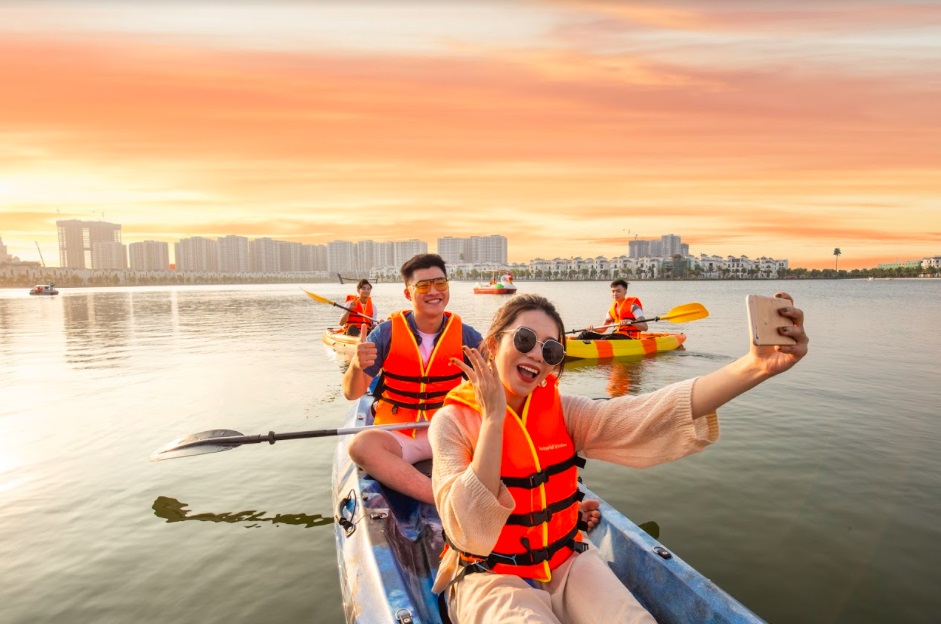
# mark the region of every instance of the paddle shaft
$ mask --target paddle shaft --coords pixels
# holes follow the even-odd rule
[[[182,444],[166,451],[173,450],[180,450],[199,446],[212,445],[231,445],[236,446],[246,444],[253,444],[267,442],[271,444],[281,440],[287,440],[337,436],[354,434],[367,430],[378,430],[393,431],[409,429],[420,429],[427,428],[430,424],[430,420],[411,423],[400,423],[385,425],[377,425],[366,427],[354,427],[279,433],[271,431],[267,434],[230,436],[204,439]]]
[[[702,304],[694,303],[678,306],[666,314],[648,318],[627,320],[626,325],[632,325],[636,323],[642,323],[657,322],[663,320],[677,323],[688,322],[708,317],[708,312]],[[609,324],[593,328],[593,330],[620,326],[618,324]],[[565,334],[576,334],[589,329],[585,329],[566,331]]]
[[[366,318],[374,322],[374,323],[378,321],[374,318],[363,314],[346,306],[342,305],[336,303],[331,301],[330,303],[335,306],[339,308],[356,314],[362,317],[362,318]]]
[[[361,313],[349,307],[337,303],[333,301],[310,292],[302,288],[303,291],[312,299],[318,302],[334,306],[356,314],[364,318],[366,318],[374,322],[379,322],[375,318],[361,314]]]

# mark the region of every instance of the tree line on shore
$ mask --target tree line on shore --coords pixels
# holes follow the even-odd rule
[[[607,281],[617,278],[666,281],[681,280],[802,279],[840,279],[938,277],[938,269],[934,267],[894,267],[885,268],[841,270],[796,268],[780,269],[772,275],[771,271],[725,269],[708,274],[697,268],[679,272],[665,271],[658,275],[649,274],[643,271],[582,269],[553,272],[513,268],[514,281]],[[30,287],[36,284],[54,282],[59,287],[102,287],[115,286],[260,284],[332,282],[336,280],[300,275],[258,274],[244,273],[189,273],[183,272],[139,273],[119,271],[100,271],[89,275],[64,269],[39,268],[22,271],[0,273],[0,288]],[[477,270],[465,271],[459,268],[450,273],[454,281],[477,281],[489,278],[491,271]],[[371,281],[384,282],[395,282],[399,280],[398,275],[387,275]]]

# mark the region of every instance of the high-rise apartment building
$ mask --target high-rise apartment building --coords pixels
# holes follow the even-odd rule
[[[353,264],[354,244],[349,241],[336,240],[327,243],[327,271],[331,273],[351,272],[355,270]]]
[[[466,250],[468,239],[448,236],[446,237],[437,239],[437,254],[442,257],[447,264],[458,264],[466,262]]]
[[[0,236],[0,263],[4,263],[13,261],[13,257],[9,254],[6,246],[3,242]]]
[[[394,266],[400,266],[415,255],[428,253],[428,246],[426,242],[415,239],[410,239],[405,241],[394,241]]]
[[[467,243],[465,256],[471,256],[464,261],[468,262],[500,264],[507,264],[508,246],[506,237],[499,235],[490,235],[488,236],[474,236],[469,238]]]
[[[169,271],[169,247],[168,242],[148,240],[146,241],[131,243],[128,247],[130,265],[130,269],[138,271]]]
[[[437,243],[437,252],[448,264],[475,263],[506,264],[508,255],[508,243],[506,237],[499,235],[491,235],[487,236],[473,236],[468,238],[450,237],[438,238]]]
[[[375,266],[376,244],[373,240],[364,240],[354,244],[353,256],[354,256],[353,269],[359,272],[367,273]]]
[[[218,252],[218,261],[219,271],[225,273],[246,273],[250,271],[249,239],[243,236],[231,235],[217,238]]]
[[[393,242],[389,241],[385,241],[375,243],[374,252],[374,263],[376,267],[384,267],[397,266],[395,262],[395,246]]]
[[[218,244],[216,240],[197,236],[183,239],[174,244],[175,254],[175,266],[177,271],[210,272],[219,270],[219,261]]]
[[[291,241],[277,241],[279,246],[279,270],[282,272],[292,272],[301,271],[302,243]]]
[[[249,248],[251,272],[266,273],[280,272],[280,252],[279,241],[264,237],[251,240]]]
[[[128,264],[127,259],[127,250],[125,245],[120,242],[98,242],[92,244],[92,255],[91,253],[92,264],[91,269],[123,270],[127,269]]]
[[[675,255],[682,255],[682,248],[681,237],[671,234],[666,235],[662,235],[660,243],[660,256],[665,257],[671,257]]]
[[[629,254],[629,258],[659,257],[668,258],[672,257],[677,254],[684,258],[689,256],[689,245],[681,243],[681,237],[673,234],[661,235],[660,240],[650,240],[636,239],[628,241]]]
[[[100,221],[86,221],[74,220],[60,220],[56,222],[58,232],[59,252],[59,263],[62,268],[85,269],[94,267],[94,243],[121,243],[121,225]]]
[[[321,271],[326,271],[326,265],[327,249],[326,245],[308,244],[302,244],[300,251],[300,271],[306,272]]]
[[[650,256],[650,240],[634,239],[629,241],[628,245],[629,247],[629,258],[641,258]]]

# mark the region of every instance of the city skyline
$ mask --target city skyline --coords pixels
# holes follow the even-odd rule
[[[0,103],[0,229],[9,253],[27,261],[56,258],[56,220],[99,219],[125,224],[124,243],[233,235],[324,245],[331,240],[433,240],[498,232],[509,239],[510,263],[541,257],[610,256],[623,254],[629,240],[680,231],[694,254],[788,257],[792,266],[831,268],[838,247],[840,269],[939,255],[941,248],[941,171],[940,6],[874,0],[854,7],[829,0],[757,7],[754,3],[660,2],[615,3],[555,1],[524,3],[466,3],[444,6],[398,3],[194,3],[166,5],[157,15],[147,3],[4,3],[0,8],[0,78],[5,94]]]
[[[486,265],[503,266],[564,259],[562,257],[543,254],[523,261],[510,261],[508,257],[508,240],[499,234],[494,234],[464,238],[447,236],[436,239],[434,249],[426,241],[418,239],[378,242],[368,239],[357,241],[335,240],[322,244],[305,244],[263,237],[254,239],[230,234],[214,238],[198,236],[179,239],[175,242],[148,240],[124,244],[121,224],[102,221],[65,220],[57,221],[59,268],[247,272],[293,271],[298,270],[335,272],[339,270],[367,271],[374,267],[399,267],[408,257],[431,251],[439,255],[450,265]],[[671,233],[648,239],[628,240],[628,250],[615,253],[614,258],[670,258],[676,255],[686,258],[694,257],[680,236]],[[783,266],[787,266],[788,258],[771,258],[764,254],[754,259],[783,261]],[[745,255],[720,254],[732,259],[747,259]],[[606,258],[605,254],[594,254],[583,258]],[[0,251],[7,252],[0,232]],[[582,260],[583,256],[568,256],[568,260]]]

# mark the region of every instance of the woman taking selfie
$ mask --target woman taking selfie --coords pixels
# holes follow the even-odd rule
[[[551,302],[534,294],[513,297],[498,312],[480,350],[464,348],[471,366],[455,359],[451,362],[465,372],[469,380],[452,390],[431,426],[429,437],[435,460],[431,480],[447,543],[433,591],[447,591],[450,616],[456,622],[654,622],[581,534],[577,472],[582,457],[642,468],[671,461],[702,450],[718,438],[717,408],[765,380],[792,367],[806,354],[808,341],[803,329],[803,312],[790,304],[779,313],[793,323],[780,332],[797,340],[793,346],[750,347],[749,353],[715,372],[668,386],[656,392],[601,401],[557,393],[557,378],[563,371],[565,327]]]

